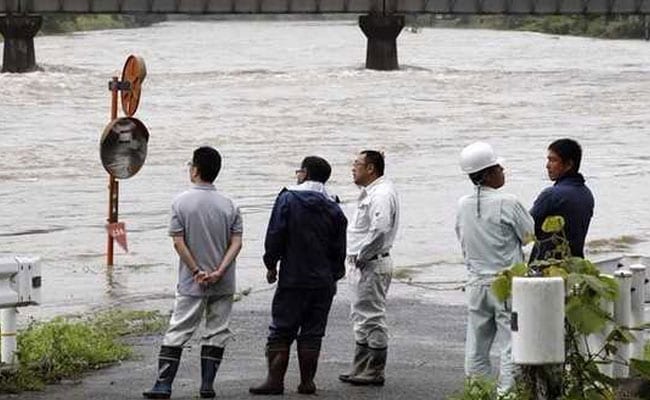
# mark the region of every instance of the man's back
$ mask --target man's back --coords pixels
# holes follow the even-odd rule
[[[514,196],[490,188],[482,187],[478,197],[476,193],[461,198],[459,202],[456,227],[456,232],[462,247],[464,259],[470,274],[470,278],[477,278],[481,276],[490,277],[514,263],[523,261],[523,252],[521,248],[532,235],[533,231],[533,221],[529,213]]]
[[[218,193],[213,185],[195,185],[190,189],[177,196],[172,205],[172,220],[170,226],[170,234],[182,233],[187,245],[198,264],[208,272],[212,272],[223,258],[232,234],[242,232],[242,220],[238,209],[231,200]],[[226,274],[216,285],[211,285],[207,291],[194,282],[188,268],[181,261],[178,290],[183,294],[192,295],[204,295],[208,291],[212,294],[222,294],[235,293],[235,273],[234,262],[227,270]]]
[[[277,198],[267,232],[265,244],[266,252],[264,256],[266,265],[271,265],[279,259],[281,263],[279,282],[280,287],[300,287],[311,288],[331,286],[345,274],[345,235],[347,220],[337,204],[324,194],[316,191],[306,190],[283,190]]]

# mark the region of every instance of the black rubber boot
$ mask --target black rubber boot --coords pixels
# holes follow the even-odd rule
[[[212,398],[217,397],[213,387],[214,380],[223,357],[224,349],[223,347],[211,346],[204,345],[201,349],[201,377],[200,398]]]
[[[297,347],[300,371],[300,376],[301,380],[297,390],[301,394],[314,394],[316,391],[316,387],[314,382],[314,378],[316,374],[321,345],[320,341],[302,342],[298,341]]]
[[[290,345],[286,343],[275,342],[273,343],[268,343],[266,347],[266,355],[268,363],[268,371],[266,380],[261,385],[249,388],[249,392],[252,394],[269,395],[280,395],[284,393],[284,378],[289,362],[289,353]]]
[[[349,378],[359,374],[365,370],[370,357],[369,348],[366,344],[362,344],[356,343],[355,353],[350,372],[343,374],[339,375],[339,379],[343,382],[349,383]]]
[[[144,398],[153,399],[168,399],[171,397],[172,389],[172,384],[178,369],[182,351],[182,347],[162,346],[161,347],[159,355],[158,377],[152,389],[142,393]]]

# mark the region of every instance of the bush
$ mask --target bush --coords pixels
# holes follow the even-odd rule
[[[16,393],[27,390],[37,390],[50,383],[54,383],[63,379],[77,379],[86,371],[101,368],[128,358],[131,354],[131,349],[119,341],[120,337],[127,335],[139,335],[163,331],[167,319],[157,312],[133,311],[111,311],[96,315],[92,319],[72,320],[59,317],[49,322],[34,322],[18,334],[17,343],[18,369],[0,371],[0,393]]]

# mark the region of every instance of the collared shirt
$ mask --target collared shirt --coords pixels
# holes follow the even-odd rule
[[[347,233],[348,249],[348,255],[356,256],[358,261],[366,261],[375,256],[389,252],[395,239],[399,223],[399,199],[392,183],[384,177],[380,177],[362,189],[358,200],[358,204],[351,222],[348,227]]]
[[[186,244],[200,268],[208,273],[214,271],[222,260],[227,250],[230,239],[233,234],[241,234],[243,230],[242,218],[238,207],[228,198],[218,193],[214,185],[210,184],[196,184],[188,190],[177,196],[172,203],[172,213],[169,228],[169,236],[176,236],[182,233]],[[193,296],[222,295],[235,293],[235,260],[227,268],[225,274],[219,282],[206,286],[195,282],[190,271],[183,261],[179,257],[179,276],[177,288],[179,294]]]
[[[489,282],[497,272],[509,267],[513,264],[524,261],[522,246],[534,239],[534,220],[524,206],[512,195],[500,192],[492,188],[480,186],[480,195],[477,187],[472,195],[463,196],[459,201],[455,231],[461,244],[464,260],[469,273],[469,284],[480,284]]]

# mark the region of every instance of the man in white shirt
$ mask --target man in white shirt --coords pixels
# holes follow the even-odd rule
[[[506,302],[499,302],[491,291],[491,285],[497,273],[515,263],[524,261],[522,246],[534,239],[534,222],[528,211],[514,196],[497,191],[506,183],[501,160],[497,158],[491,146],[483,142],[476,142],[463,149],[460,162],[462,170],[467,173],[475,188],[474,193],[463,197],[459,200],[456,227],[456,234],[461,244],[463,255],[468,272],[468,282],[466,288],[468,303],[468,317],[466,343],[465,374],[468,378],[491,375],[490,350],[496,337],[500,339],[501,358],[500,365],[499,394],[504,394],[514,386],[514,366],[511,355],[510,310]]]
[[[369,150],[360,152],[354,162],[352,171],[354,183],[362,187],[354,217],[348,227],[347,235],[348,249],[348,262],[356,267],[351,309],[356,345],[354,358],[350,372],[339,376],[340,381],[357,385],[383,385],[388,343],[386,316],[386,296],[392,277],[392,263],[390,252],[398,228],[399,218],[399,202],[397,194],[391,182],[384,178],[384,158],[380,152]]]

